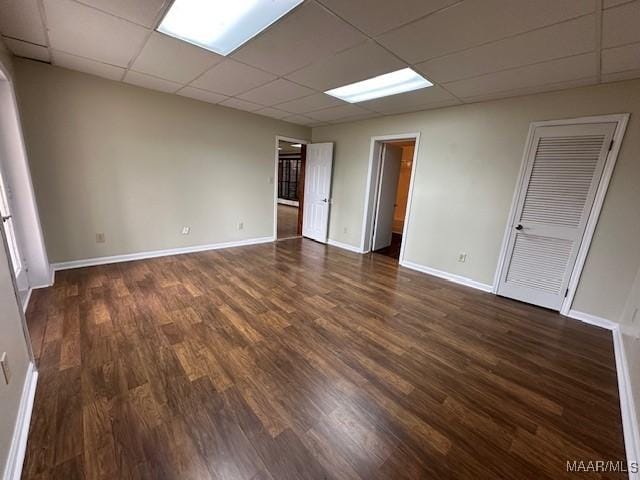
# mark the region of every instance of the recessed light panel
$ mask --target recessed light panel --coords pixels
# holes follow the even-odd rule
[[[362,81],[327,91],[325,93],[350,103],[356,103],[377,98],[388,96],[420,89],[433,86],[433,84],[410,68],[406,68],[396,71],[378,76]]]
[[[268,27],[299,4],[304,0],[175,0],[158,27],[158,31],[193,44],[222,55],[227,55]]]

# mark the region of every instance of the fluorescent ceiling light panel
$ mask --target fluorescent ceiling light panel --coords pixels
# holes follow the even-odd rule
[[[158,27],[158,31],[193,44],[222,55],[227,55],[268,27],[299,4],[304,0],[175,0]]]
[[[301,144],[291,144],[291,147],[296,148],[301,148]]]
[[[416,90],[432,86],[433,84],[410,68],[406,68],[400,70],[378,76],[362,81],[327,91],[325,93],[350,103],[354,103]]]

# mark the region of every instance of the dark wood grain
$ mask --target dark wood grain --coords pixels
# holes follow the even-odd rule
[[[151,479],[285,479],[468,478],[551,479],[591,477],[566,472],[566,460],[625,459],[611,333],[539,308],[487,294],[398,267],[394,259],[377,254],[362,256],[300,239],[269,244],[64,271],[57,274],[55,287],[34,292],[27,316],[37,330],[40,375],[23,478]]]

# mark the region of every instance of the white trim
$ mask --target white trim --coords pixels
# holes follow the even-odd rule
[[[281,198],[278,198],[277,201],[278,205],[279,204],[290,206],[299,207],[299,201],[295,201]]]
[[[332,246],[353,252],[360,254],[364,253],[363,252],[361,248],[348,244],[340,242],[330,239],[328,239],[327,244],[331,246]]]
[[[274,148],[275,152],[274,175],[273,179],[274,189],[273,234],[272,240],[277,241],[277,208],[279,200],[278,199],[278,175],[279,153],[278,149],[280,140],[294,143],[298,143],[307,145],[311,143],[311,141],[294,138],[280,135],[276,135],[275,140],[275,146]]]
[[[26,296],[25,297],[22,301],[23,312],[26,313],[33,290],[34,289],[30,287],[27,292]]]
[[[469,278],[458,275],[435,269],[406,260],[403,260],[399,262],[401,266],[427,274],[441,278],[457,284],[463,285],[486,292],[492,293],[493,287],[494,286],[475,281]]]
[[[25,456],[30,423],[34,404],[38,375],[38,373],[34,366],[33,362],[30,362],[27,371],[24,384],[12,440],[3,477],[4,480],[20,480]]]
[[[371,205],[372,202],[371,195],[377,191],[379,180],[376,175],[374,176],[374,167],[376,152],[380,153],[380,149],[375,147],[377,144],[397,140],[413,139],[415,141],[409,188],[403,230],[399,261],[402,263],[404,256],[413,192],[419,147],[420,143],[420,132],[405,133],[375,136],[371,138],[366,188],[365,189],[365,198],[360,247],[361,252],[369,253],[371,246],[371,236],[373,232],[373,226],[369,227],[371,220],[372,212],[371,207],[375,209],[375,205]],[[369,237],[367,246],[367,231]]]
[[[568,293],[560,309],[560,314],[569,315],[573,301],[579,282],[606,193],[618,155],[629,118],[629,113],[624,114],[617,114],[583,117],[567,119],[531,122],[522,158],[520,170],[514,191],[512,202],[503,237],[502,244],[494,277],[493,293],[497,293],[498,288],[506,262],[506,254],[511,233],[511,227],[515,221],[517,202],[525,179],[526,165],[534,134],[535,129],[539,127],[581,124],[604,123],[617,123],[613,138],[613,147],[607,156],[604,169],[587,223],[570,278],[568,286]]]
[[[53,269],[57,271],[62,270],[91,266],[132,261],[137,260],[160,257],[191,253],[228,248],[266,243],[270,243],[274,241],[272,237],[260,237],[250,239],[195,246],[169,249],[110,256],[92,258],[88,259],[60,262],[52,264]]]
[[[611,331],[615,330],[618,326],[618,324],[607,319],[571,309],[566,316],[570,318],[578,320],[585,323],[603,328]]]

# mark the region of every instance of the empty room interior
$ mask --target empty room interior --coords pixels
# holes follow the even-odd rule
[[[210,480],[533,479],[640,479],[640,0],[0,0],[0,475],[2,480],[147,479]]]

